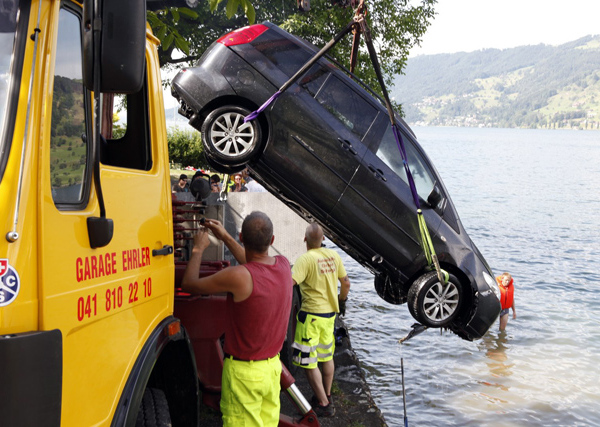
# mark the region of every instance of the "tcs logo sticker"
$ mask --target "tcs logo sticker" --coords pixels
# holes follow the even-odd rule
[[[0,307],[8,305],[14,301],[19,293],[20,285],[20,280],[18,274],[14,268],[8,263],[8,259],[0,259]]]

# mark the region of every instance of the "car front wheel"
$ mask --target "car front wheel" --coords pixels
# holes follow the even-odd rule
[[[454,275],[450,274],[448,282],[444,284],[440,282],[435,271],[426,274],[417,279],[410,288],[408,295],[408,307],[412,315],[417,321],[426,326],[439,328],[449,326],[458,315],[461,309],[463,301],[463,296],[461,283]]]
[[[253,158],[262,149],[262,138],[260,125],[257,120],[252,120],[244,124],[244,118],[250,114],[249,110],[239,106],[224,106],[214,110],[208,114],[201,128],[202,139],[206,154],[218,163],[228,167],[233,167],[243,165]]]

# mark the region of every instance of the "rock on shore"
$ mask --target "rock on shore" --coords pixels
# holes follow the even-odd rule
[[[320,418],[319,421],[322,427],[342,427],[357,426],[372,427],[386,426],[385,420],[373,400],[358,359],[351,345],[349,334],[342,338],[341,344],[336,344],[336,349],[334,355],[335,371],[332,395],[335,407],[335,416],[328,418]],[[304,374],[299,367],[294,374],[297,386],[306,398],[309,401],[313,393]],[[294,416],[295,410],[282,393],[282,412],[287,415]],[[345,328],[343,321],[338,318],[336,322],[336,328]]]

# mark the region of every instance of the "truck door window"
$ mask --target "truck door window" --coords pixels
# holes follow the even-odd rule
[[[125,95],[121,94],[102,94],[101,99],[102,121],[102,135],[100,160],[103,164],[133,169],[150,170],[152,166],[152,162],[148,120],[148,108],[146,84],[138,93]]]
[[[73,209],[83,203],[87,187],[86,171],[88,166],[88,149],[87,138],[89,134],[87,127],[86,94],[82,81],[82,61],[81,24],[80,17],[68,9],[60,9],[52,105],[50,152],[50,176],[53,201],[61,209]]]
[[[3,0],[0,9],[0,181],[2,178],[8,157],[14,126],[14,117],[16,113],[23,60],[25,43],[29,38],[26,32],[30,6],[29,2],[16,0]]]
[[[431,192],[435,183],[434,175],[430,171],[425,160],[420,154],[409,138],[403,134],[403,140],[407,154],[409,166],[414,179],[418,195],[425,201]],[[393,133],[392,126],[388,123],[387,128],[381,141],[376,151],[376,155],[388,166],[408,185],[408,181],[404,167],[402,157]]]

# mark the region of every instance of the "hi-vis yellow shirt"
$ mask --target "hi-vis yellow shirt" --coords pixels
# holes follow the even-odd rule
[[[309,250],[298,258],[292,269],[292,276],[295,282],[299,285],[302,297],[302,310],[311,313],[324,313],[339,312],[337,284],[339,279],[344,278],[347,274],[339,254],[335,250],[324,248],[318,248]]]

